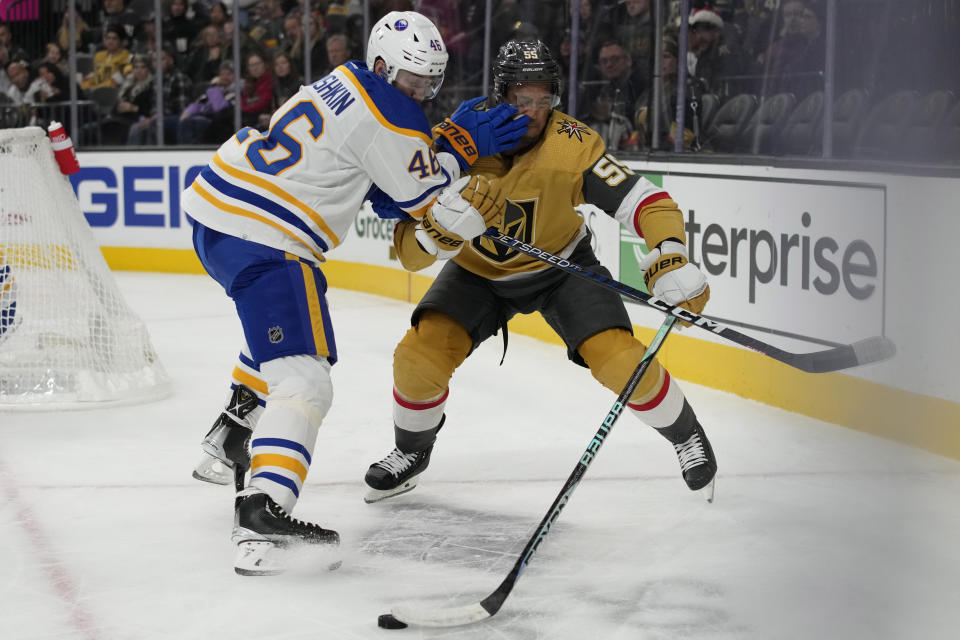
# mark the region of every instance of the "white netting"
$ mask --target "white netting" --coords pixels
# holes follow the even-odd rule
[[[0,131],[0,409],[48,408],[138,402],[167,394],[169,380],[154,350],[144,324],[125,304],[82,213],[69,181],[61,174],[45,131],[37,127]]]

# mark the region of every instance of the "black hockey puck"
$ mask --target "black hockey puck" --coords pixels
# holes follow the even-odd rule
[[[400,629],[407,628],[408,625],[401,621],[396,619],[393,615],[388,613],[389,614],[383,614],[378,617],[378,625],[380,628],[391,629]]]

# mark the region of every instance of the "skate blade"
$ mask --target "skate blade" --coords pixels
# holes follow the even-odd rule
[[[196,479],[205,482],[221,485],[227,485],[232,483],[234,479],[234,473],[232,468],[226,465],[223,461],[212,456],[204,452],[201,458],[196,465],[192,475]]]
[[[698,491],[704,498],[707,502],[712,504],[714,501],[715,493],[716,475],[715,475],[708,484]]]
[[[396,496],[401,495],[413,490],[418,484],[419,475],[409,479],[404,483],[392,489],[381,490],[370,488],[364,498],[364,503],[371,504]]]
[[[286,573],[297,574],[309,574],[311,570],[320,567],[330,572],[341,567],[342,561],[339,545],[325,544],[304,544],[281,546],[267,540],[246,540],[238,543],[238,548],[234,563],[234,570],[238,575],[249,576],[272,576]]]

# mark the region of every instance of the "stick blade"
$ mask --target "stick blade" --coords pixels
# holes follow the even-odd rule
[[[894,343],[886,337],[880,336],[876,336],[856,342],[851,345],[857,357],[858,364],[866,364],[883,361],[891,358],[895,356],[897,351]]]
[[[882,336],[874,336],[849,345],[844,345],[822,351],[802,354],[788,354],[784,357],[777,358],[785,363],[805,371],[813,373],[821,373],[837,371],[886,360],[896,355],[896,349],[892,341]]]
[[[396,620],[405,624],[426,627],[452,627],[470,624],[489,618],[493,615],[482,607],[480,603],[476,603],[458,607],[442,609],[422,609],[414,607],[397,606],[391,609],[391,613]]]

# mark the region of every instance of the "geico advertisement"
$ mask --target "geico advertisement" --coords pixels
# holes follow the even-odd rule
[[[70,178],[81,209],[101,246],[179,248],[191,248],[192,219],[181,208],[181,193],[212,158],[213,151],[176,151],[121,152],[89,152],[79,154],[81,170]],[[330,252],[331,259],[359,262],[401,268],[393,253],[392,244],[395,220],[382,220],[366,205],[359,213],[350,233],[341,245]]]
[[[213,155],[212,151],[165,151],[121,152],[91,152],[79,154],[80,171],[69,176],[81,208],[100,246],[182,248],[191,248],[192,221],[184,214],[181,205],[181,193],[205,166]]]
[[[725,322],[819,342],[848,342],[884,332],[885,191],[883,186],[790,180],[664,175],[663,185],[679,203],[685,215],[689,258],[707,274],[712,293],[705,314]],[[643,285],[636,263],[643,256],[636,238],[622,237],[620,273],[632,286]]]

